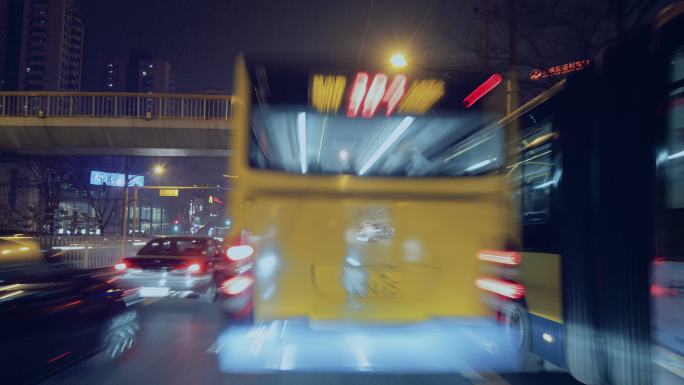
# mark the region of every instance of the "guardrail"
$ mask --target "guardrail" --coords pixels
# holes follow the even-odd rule
[[[42,118],[55,117],[127,118],[156,119],[209,120],[229,120],[231,115],[231,95],[177,94],[133,93],[83,92],[46,92],[0,92],[0,117],[6,116],[19,117],[38,117]]]
[[[68,235],[41,235],[36,237],[42,249],[50,254],[57,255],[59,260],[70,267],[85,269],[112,266],[121,260],[122,236]],[[147,243],[147,239],[140,238],[136,239],[126,238],[124,255],[128,256],[133,255],[143,246]]]

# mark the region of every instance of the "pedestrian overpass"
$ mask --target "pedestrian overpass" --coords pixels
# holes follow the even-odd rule
[[[80,92],[0,92],[0,150],[39,154],[106,155],[161,156],[195,156],[224,157],[229,155],[228,144],[231,126],[232,99],[230,95],[128,93]]]

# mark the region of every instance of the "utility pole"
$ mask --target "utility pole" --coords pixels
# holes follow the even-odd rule
[[[138,198],[139,190],[138,185],[134,186],[133,202],[132,223],[132,231],[133,239],[135,239],[138,221],[138,209],[139,203]]]
[[[128,212],[129,204],[129,193],[128,189],[129,173],[129,160],[128,156],[124,156],[124,190],[122,214],[121,231],[121,243],[120,250],[122,259],[125,256],[127,233]]]
[[[489,55],[490,31],[490,20],[491,4],[491,0],[485,0],[485,20],[484,43],[484,52],[485,66],[488,70],[490,66]]]
[[[518,83],[516,66],[517,64],[517,25],[516,6],[517,0],[508,0],[509,25],[509,29],[508,33],[509,37],[509,72],[507,82],[507,106],[506,111],[508,115],[517,108],[517,101]]]

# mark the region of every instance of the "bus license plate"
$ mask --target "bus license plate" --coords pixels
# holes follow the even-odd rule
[[[368,272],[367,279],[367,297],[394,297],[398,296],[399,284],[399,276],[398,272],[390,270],[386,270],[372,270]]]
[[[141,288],[140,289],[140,297],[166,297],[168,296],[170,291],[168,287],[143,287]]]

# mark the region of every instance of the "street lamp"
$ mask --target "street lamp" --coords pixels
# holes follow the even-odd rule
[[[165,169],[164,165],[160,164],[157,164],[153,166],[152,172],[153,174],[158,176],[162,175],[165,171]]]
[[[407,62],[405,56],[401,53],[394,53],[390,58],[390,62],[392,66],[398,69],[403,68],[407,65]]]

